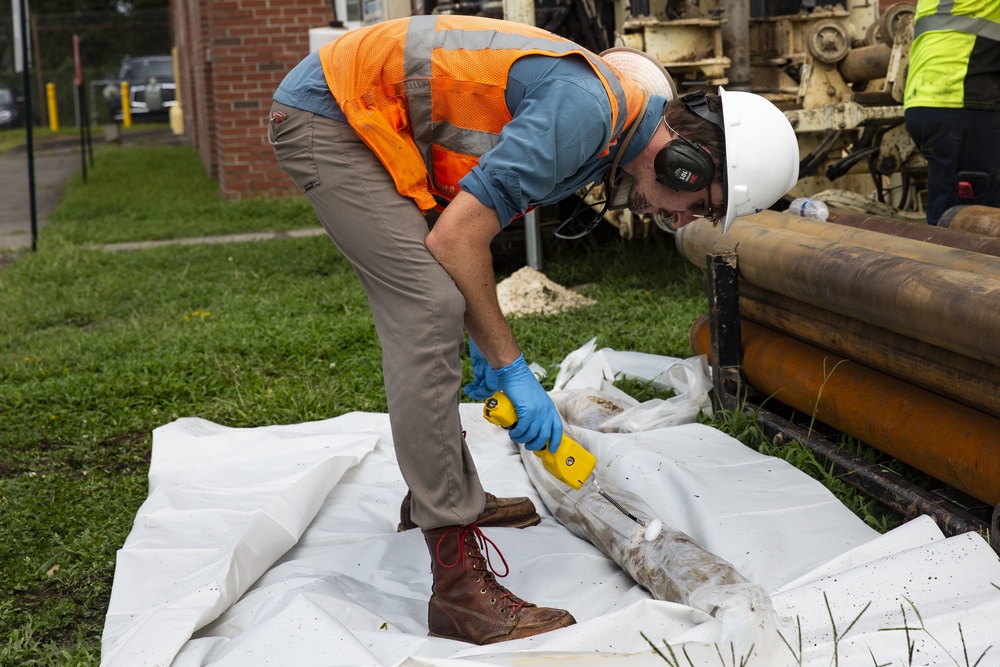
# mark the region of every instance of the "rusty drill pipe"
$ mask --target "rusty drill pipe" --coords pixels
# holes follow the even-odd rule
[[[863,442],[990,505],[1000,504],[1000,419],[993,417],[792,338],[742,320],[743,366],[748,383],[760,392]],[[707,317],[701,317],[692,326],[689,339],[696,354],[710,355],[710,329]]]
[[[703,263],[707,253],[737,250],[740,276],[749,282],[779,294],[893,331],[954,352],[1000,366],[1000,280],[895,256],[869,249],[785,230],[777,230],[753,224],[734,224],[725,237],[715,232],[710,222],[699,220],[682,228],[676,239],[681,254],[694,264]]]
[[[1000,367],[954,353],[872,325],[768,291],[744,281],[740,285],[740,313],[744,318],[860,363],[866,366],[1000,418]]]
[[[838,66],[839,72],[845,81],[853,83],[867,82],[886,77],[890,62],[892,52],[890,47],[884,44],[861,47],[851,49]]]
[[[953,206],[947,210],[938,221],[938,227],[991,237],[1000,240],[1000,208],[977,205]]]
[[[921,261],[936,265],[1000,279],[1000,258],[963,249],[925,242],[921,240],[816,220],[802,218],[794,215],[770,211],[766,211],[739,219],[736,224],[756,224],[770,228],[805,234],[886,253],[890,255]]]
[[[1000,239],[973,233],[971,229],[947,228],[939,223],[938,227],[920,223],[833,208],[830,212],[828,222],[927,242],[949,247],[959,248],[987,255],[1000,257]]]

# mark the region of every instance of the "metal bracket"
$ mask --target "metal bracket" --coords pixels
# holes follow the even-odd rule
[[[713,367],[713,384],[718,402],[722,409],[738,410],[744,398],[746,384],[742,368],[742,355],[737,260],[736,252],[708,253],[707,262],[710,283],[709,310],[712,358],[716,361]]]

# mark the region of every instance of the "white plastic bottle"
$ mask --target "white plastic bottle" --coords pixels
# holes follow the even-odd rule
[[[826,204],[822,201],[800,197],[794,199],[789,206],[788,212],[794,215],[824,221],[828,219],[829,215],[829,210]]]

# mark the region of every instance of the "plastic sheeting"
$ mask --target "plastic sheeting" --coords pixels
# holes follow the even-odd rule
[[[982,538],[971,534],[945,539],[929,519],[917,519],[881,537],[842,507],[822,486],[784,462],[758,454],[711,428],[691,423],[615,434],[577,428],[573,435],[598,456],[598,475],[619,489],[642,499],[657,516],[736,568],[753,590],[710,587],[695,592],[690,606],[655,600],[609,557],[562,525],[548,510],[505,432],[482,419],[480,405],[467,404],[462,413],[468,441],[487,489],[497,494],[532,496],[544,521],[532,529],[489,529],[511,568],[503,584],[532,602],[569,609],[579,621],[575,626],[532,638],[482,648],[426,635],[426,604],[430,594],[429,557],[419,531],[395,532],[404,485],[396,467],[386,415],[355,413],[317,423],[234,430],[201,420],[181,419],[154,431],[149,495],[119,556],[102,646],[104,666],[412,665],[552,663],[664,665],[642,635],[694,665],[729,664],[753,647],[755,664],[798,665],[907,664],[971,664],[986,650],[982,664],[1000,664],[1000,647],[993,646],[1000,605],[1000,562]],[[589,350],[565,365],[561,389],[594,386],[638,359],[627,353]],[[635,375],[692,369],[699,364],[641,356]],[[677,402],[698,404],[696,380]],[[674,419],[661,405],[656,421]],[[706,614],[703,609],[716,607],[728,613]]]

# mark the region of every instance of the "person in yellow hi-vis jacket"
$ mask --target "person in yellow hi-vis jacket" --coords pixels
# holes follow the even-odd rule
[[[914,40],[912,44],[904,94],[905,124],[918,148],[928,161],[928,174],[926,211],[928,223],[935,226],[948,208],[961,205],[982,205],[1000,207],[1000,0],[918,0],[914,21]]]
[[[517,421],[509,436],[530,450],[557,449],[564,425],[550,397],[530,370],[498,303],[490,241],[528,208],[560,202],[589,184],[604,181],[609,206],[660,214],[679,227],[702,215],[727,228],[735,217],[769,207],[795,184],[798,171],[798,145],[788,120],[772,103],[752,93],[699,91],[679,98],[664,67],[638,51],[621,47],[598,55],[544,30],[517,23],[475,17],[442,15],[392,20],[348,32],[297,64],[276,90],[267,133],[279,163],[309,200],[330,237],[352,264],[367,294],[382,347],[384,382],[397,461],[410,491],[402,501],[399,529],[421,528],[430,554],[433,585],[427,621],[430,635],[483,644],[533,636],[575,623],[569,611],[530,604],[499,584],[483,551],[491,544],[481,527],[528,527],[541,521],[530,499],[498,497],[485,492],[463,435],[459,405],[466,330],[475,376],[464,392],[481,401],[501,389],[516,407]],[[603,218],[585,205],[556,232],[572,239],[588,233]],[[431,227],[424,213],[436,208],[442,211]]]

